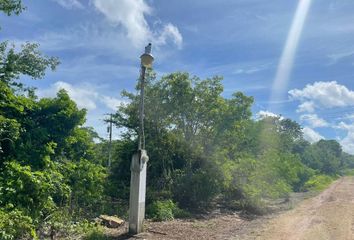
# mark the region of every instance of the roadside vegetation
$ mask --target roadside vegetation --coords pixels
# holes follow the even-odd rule
[[[181,72],[175,72],[156,79],[154,72],[149,72],[146,90],[146,148],[150,158],[148,163],[147,216],[157,221],[191,216],[195,213],[205,212],[219,204],[231,209],[262,213],[268,200],[288,197],[291,192],[322,190],[341,174],[353,172],[354,157],[343,152],[339,143],[334,140],[324,140],[311,144],[304,139],[301,126],[293,120],[280,117],[266,117],[258,118],[252,115],[253,98],[238,91],[226,99],[223,95],[222,76],[203,79]],[[31,43],[16,47],[7,42],[1,42],[0,48],[0,240],[51,238],[55,237],[69,238],[105,239],[99,227],[90,222],[101,214],[117,215],[126,219],[129,197],[131,155],[137,150],[138,116],[139,95],[125,91],[121,94],[128,100],[113,115],[114,125],[122,131],[121,138],[112,143],[112,169],[107,169],[108,142],[102,139],[97,143],[98,136],[92,128],[83,127],[87,110],[79,109],[64,89],[60,90],[54,98],[38,98],[35,89],[21,84],[20,77],[27,76],[36,79],[44,78],[47,69],[55,70],[60,61],[56,58],[45,56],[38,49],[38,45]],[[19,0],[0,0],[0,10],[9,15],[20,14],[23,8]]]

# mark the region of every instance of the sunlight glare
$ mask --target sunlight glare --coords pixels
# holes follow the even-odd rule
[[[289,79],[290,74],[293,67],[295,55],[299,42],[306,18],[308,14],[312,0],[299,0],[298,6],[292,23],[291,28],[288,34],[287,40],[284,48],[278,65],[276,75],[272,87],[272,91],[270,99],[270,105],[281,101],[284,96],[287,86]],[[273,107],[274,110],[274,106],[270,106]]]

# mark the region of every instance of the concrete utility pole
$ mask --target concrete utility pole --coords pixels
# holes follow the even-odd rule
[[[143,231],[143,223],[145,215],[145,205],[146,185],[147,163],[149,158],[145,149],[144,122],[144,93],[145,77],[146,69],[151,68],[154,59],[151,53],[151,42],[145,48],[145,53],[141,55],[141,66],[140,89],[140,96],[139,119],[140,123],[139,132],[139,140],[138,151],[132,156],[131,167],[131,179],[130,192],[129,215],[129,234],[137,234]]]

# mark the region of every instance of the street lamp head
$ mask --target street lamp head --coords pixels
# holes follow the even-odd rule
[[[152,46],[150,42],[145,48],[145,53],[141,55],[141,64],[143,67],[150,68],[152,67],[152,65],[154,58],[152,54],[151,55],[151,50]]]

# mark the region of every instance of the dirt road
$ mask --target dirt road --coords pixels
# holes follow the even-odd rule
[[[220,213],[204,219],[178,220],[163,222],[146,222],[146,231],[138,236],[129,236],[125,234],[127,231],[127,223],[124,228],[115,230],[111,233],[112,239],[122,239],[172,240],[188,239],[209,240],[227,239],[238,240],[354,240],[354,177],[344,177],[333,183],[328,189],[316,196],[302,201],[301,203],[295,203],[295,207],[291,210],[285,211],[256,218],[251,220],[243,217],[236,213]],[[300,200],[303,198],[295,198]]]
[[[306,200],[295,208],[272,219],[266,222],[249,236],[241,239],[270,240],[354,240],[354,177],[345,177],[338,180],[334,183],[326,190],[316,197]]]

